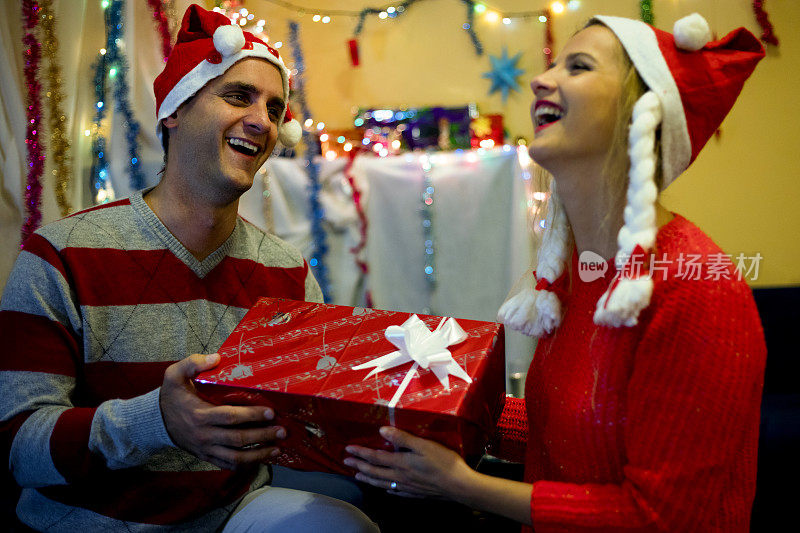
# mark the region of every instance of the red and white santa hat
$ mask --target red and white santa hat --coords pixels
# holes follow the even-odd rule
[[[174,113],[182,103],[194,95],[211,80],[221,75],[237,62],[248,57],[265,59],[275,65],[281,73],[284,101],[288,103],[290,87],[290,74],[277,51],[250,33],[244,31],[221,13],[206,10],[193,3],[185,12],[177,39],[164,69],[154,82],[157,112],[157,135],[161,140],[162,130],[162,120]],[[284,146],[292,147],[300,140],[302,129],[287,106],[279,122],[279,140]]]
[[[688,167],[728,114],[748,77],[766,53],[758,39],[744,28],[736,29],[720,40],[711,42],[711,31],[703,17],[695,13],[677,21],[671,34],[637,20],[606,16],[593,17],[614,32],[649,90],[634,105],[628,136],[628,152],[630,160],[629,181],[623,226],[618,235],[618,250],[615,259],[618,275],[598,302],[594,318],[596,324],[614,327],[636,325],[640,312],[649,305],[654,285],[648,267],[649,255],[653,250],[657,233],[655,203],[657,196]],[[510,327],[532,336],[539,336],[550,332],[561,323],[561,303],[550,287],[562,273],[572,250],[568,222],[562,208],[553,209],[538,256],[535,287],[527,287],[505,302],[498,313],[498,319]],[[655,181],[657,158],[655,150],[656,136],[660,132],[663,180],[658,185]],[[559,202],[554,188],[550,201]],[[635,261],[640,268],[630,268]]]

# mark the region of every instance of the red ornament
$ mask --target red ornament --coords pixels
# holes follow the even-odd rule
[[[353,38],[348,41],[349,51],[350,53],[351,63],[353,67],[357,67],[360,63],[359,58],[359,52],[357,39]]]

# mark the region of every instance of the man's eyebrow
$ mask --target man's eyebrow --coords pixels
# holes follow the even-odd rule
[[[258,88],[254,85],[246,82],[235,81],[233,82],[228,82],[223,85],[221,89],[222,92],[225,92],[233,90],[240,90],[246,92],[255,93],[259,92]]]

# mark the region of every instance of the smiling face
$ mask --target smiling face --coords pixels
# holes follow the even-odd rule
[[[561,53],[549,69],[534,79],[531,84],[535,97],[531,110],[535,134],[530,146],[531,155],[536,162],[555,175],[563,167],[577,163],[589,168],[597,164],[597,173],[601,173],[611,144],[618,115],[617,110],[622,92],[624,73],[623,51],[617,39],[609,29],[600,25],[594,25],[581,30],[568,41]]]
[[[169,129],[170,142],[167,169],[168,176],[172,164],[177,171],[173,173],[187,180],[186,187],[215,203],[231,203],[251,187],[255,173],[263,164],[272,151],[277,141],[279,122],[285,108],[282,79],[277,67],[262,59],[249,58],[237,62],[222,75],[212,80],[193,97],[180,107],[176,113],[163,121],[164,126]]]

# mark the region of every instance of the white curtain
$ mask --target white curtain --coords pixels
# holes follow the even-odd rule
[[[374,307],[410,312],[429,313],[479,320],[493,320],[510,287],[531,265],[532,247],[527,228],[525,191],[522,171],[515,151],[497,149],[474,153],[442,153],[434,155],[431,176],[434,192],[431,208],[435,265],[437,279],[434,288],[429,285],[424,276],[425,239],[421,212],[424,177],[418,154],[381,158],[360,155],[354,163],[353,172],[357,185],[361,189],[368,222],[366,256],[370,273],[363,279],[350,250],[360,241],[360,225],[344,173],[345,160],[319,160],[321,190],[320,201],[325,211],[324,229],[329,251],[325,259],[331,285],[331,303],[363,306],[365,285],[372,294]],[[272,158],[258,174],[253,188],[241,198],[240,211],[242,217],[292,243],[309,258],[313,246],[309,213],[307,169],[301,159]],[[532,339],[507,331],[507,374],[527,371],[533,351]]]

